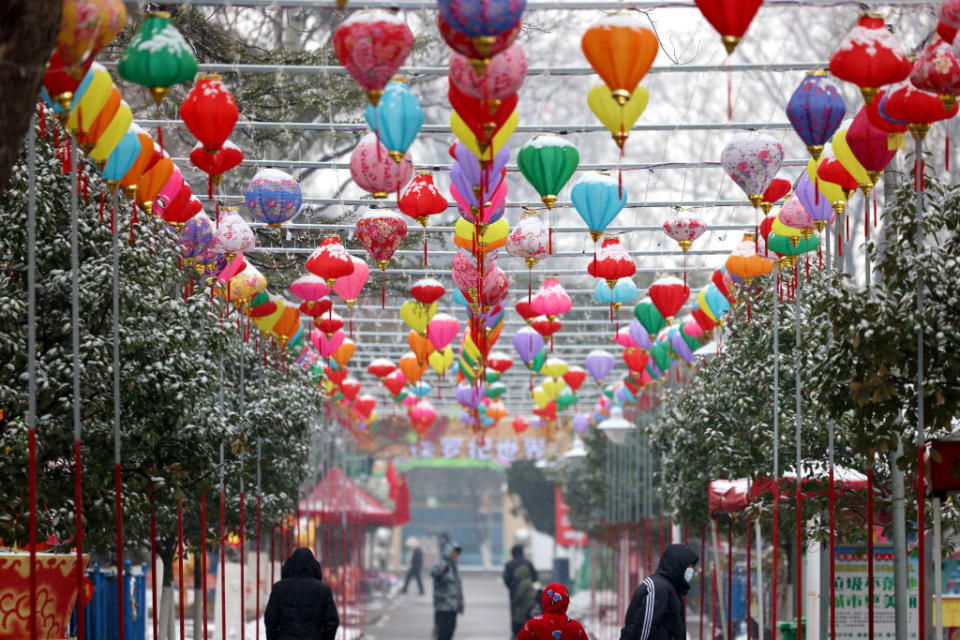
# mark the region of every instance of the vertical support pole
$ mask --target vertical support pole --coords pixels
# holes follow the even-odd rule
[[[114,223],[112,240],[113,304],[113,321],[112,325],[113,341],[113,396],[115,479],[116,562],[118,607],[118,640],[124,640],[124,628],[123,611],[124,607],[123,576],[124,565],[123,558],[121,484],[121,453],[120,430],[121,407],[120,392],[120,358],[119,327],[120,321],[119,264],[120,242],[118,224]],[[116,211],[118,194],[113,193],[113,210]]]
[[[943,640],[943,602],[942,583],[941,528],[941,501],[940,497],[934,497],[933,502],[934,513],[933,550],[934,572],[935,604],[935,640]]]
[[[82,593],[84,581],[83,560],[82,473],[81,424],[80,356],[79,323],[79,268],[78,195],[76,187],[78,174],[78,165],[76,161],[71,161],[70,191],[71,219],[70,235],[71,249],[71,315],[72,387],[74,453],[75,498],[75,544],[77,559],[77,571],[76,578],[78,593]],[[86,633],[85,614],[85,607],[77,606],[77,640],[85,640]],[[71,136],[71,159],[76,157],[76,139]],[[154,610],[154,621],[157,614]]]
[[[905,482],[903,473],[896,462],[904,455],[902,439],[898,439],[898,446],[896,452],[889,455],[889,464],[891,484],[892,512],[894,539],[895,623],[895,640],[907,640],[908,570],[905,512]],[[872,531],[869,539],[872,540]]]
[[[918,566],[919,570],[918,583],[918,640],[925,640],[927,620],[926,611],[926,587],[925,518],[924,514],[925,500],[925,487],[924,458],[925,444],[924,385],[924,314],[925,310],[923,261],[918,259],[917,290],[917,432],[916,438],[918,450],[917,489]],[[917,206],[917,250],[918,258],[924,251],[924,239],[923,216],[924,212],[923,157],[923,132],[915,133],[917,169],[918,173]]]
[[[804,532],[802,517],[802,465],[801,450],[802,428],[801,375],[800,371],[801,327],[800,293],[803,280],[798,277],[796,290],[794,294],[795,310],[795,408],[796,430],[796,495],[797,563],[796,585],[797,615],[797,638],[803,638],[803,588],[802,588]]]
[[[37,640],[39,633],[37,618],[38,592],[36,559],[37,535],[37,513],[36,406],[36,209],[36,136],[33,117],[31,118],[27,137],[28,171],[27,240],[27,341],[28,405],[27,415],[28,439],[29,560],[30,616],[28,625],[31,640]]]
[[[718,522],[716,518],[712,519],[711,531],[713,546],[714,570],[714,586],[715,590],[714,597],[714,601],[719,603],[715,609],[714,616],[715,618],[718,611],[721,617],[720,622],[721,632],[723,636],[723,640],[734,640],[729,637],[726,621],[726,613],[724,605],[724,595],[717,585],[717,576],[722,576],[719,563],[720,561],[720,556],[718,538]]]
[[[755,519],[756,555],[757,591],[758,613],[757,617],[758,625],[758,640],[763,640],[764,637],[765,621],[762,558],[762,542],[760,517]],[[749,530],[748,532],[748,541],[749,539]]]
[[[778,567],[779,551],[778,540],[779,534],[778,517],[780,486],[779,461],[779,317],[779,295],[778,288],[775,284],[772,288],[773,304],[773,383],[773,478],[772,556],[771,621],[771,628],[775,638],[777,628],[778,616]]]

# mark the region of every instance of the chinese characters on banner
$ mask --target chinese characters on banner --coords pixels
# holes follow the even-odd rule
[[[574,530],[571,525],[568,518],[569,506],[564,503],[562,499],[562,491],[560,485],[555,488],[555,535],[556,543],[561,546],[587,546],[588,542],[588,537],[584,534]]]
[[[427,440],[409,444],[409,457],[413,459],[448,458],[467,458],[477,460],[490,460],[507,463],[520,459],[535,460],[543,459],[546,454],[546,438],[499,438],[495,440],[488,438],[482,440],[471,437],[442,437],[436,442]]]
[[[868,639],[867,563],[866,552],[852,547],[837,547],[836,552],[835,577],[835,601],[837,636],[839,640]],[[895,638],[895,618],[893,549],[889,547],[876,547],[874,551],[874,611],[875,639],[880,640]],[[917,638],[917,600],[918,566],[916,556],[911,556],[908,563],[908,638]]]

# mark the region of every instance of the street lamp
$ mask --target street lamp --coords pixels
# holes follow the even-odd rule
[[[587,453],[583,442],[579,436],[575,436],[571,449],[563,454],[564,459],[574,462],[578,462],[586,457]]]
[[[624,444],[629,433],[635,429],[635,425],[623,418],[621,407],[613,407],[610,412],[610,416],[599,424],[599,429],[604,432],[608,439],[615,444]]]

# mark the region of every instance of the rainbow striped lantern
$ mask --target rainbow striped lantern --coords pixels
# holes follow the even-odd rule
[[[274,169],[260,169],[250,183],[245,193],[246,206],[252,216],[256,221],[264,223],[271,227],[278,227],[295,217],[300,210],[303,200],[300,186],[292,176],[282,171]]]

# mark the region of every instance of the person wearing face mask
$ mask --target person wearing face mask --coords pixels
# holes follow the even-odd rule
[[[666,548],[655,572],[644,580],[633,594],[625,616],[624,625],[620,634],[620,640],[686,640],[685,611],[684,597],[689,590],[695,567],[699,560],[699,556],[685,545],[673,544]]]

